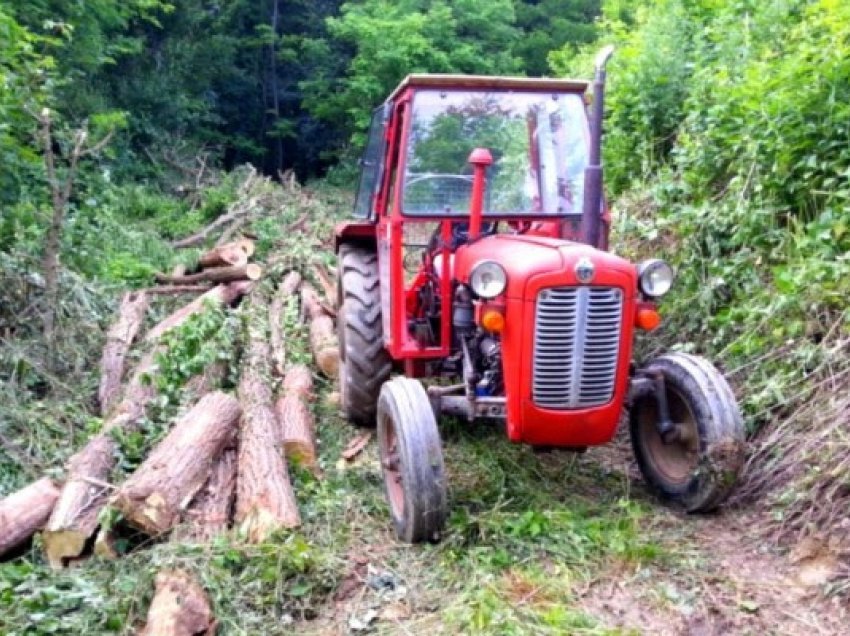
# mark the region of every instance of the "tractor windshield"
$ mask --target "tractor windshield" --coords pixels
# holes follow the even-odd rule
[[[588,159],[588,124],[583,98],[579,93],[532,93],[528,92],[419,90],[414,96],[410,137],[407,145],[403,205],[404,214],[438,216],[468,214],[472,183],[472,169],[467,160],[472,149],[480,147],[489,149],[495,162],[488,170],[483,214],[492,216],[539,215],[579,215],[582,211],[584,172]]]

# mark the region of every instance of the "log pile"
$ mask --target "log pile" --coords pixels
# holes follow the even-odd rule
[[[167,287],[157,288],[157,293],[165,293],[169,285],[177,287],[193,286],[201,284],[226,283],[237,281],[257,281],[262,277],[263,269],[259,264],[249,262],[250,257],[254,254],[254,243],[249,239],[241,239],[236,241],[216,246],[201,254],[195,270],[191,271],[176,268],[171,274],[156,273],[155,278],[156,282]]]
[[[57,570],[91,557],[120,558],[125,546],[115,538],[121,529],[146,537],[139,546],[156,541],[207,543],[226,533],[234,540],[258,543],[300,525],[300,514],[290,474],[290,463],[320,475],[312,401],[314,397],[313,368],[289,360],[286,352],[304,350],[287,342],[294,332],[307,334],[317,370],[331,379],[338,373],[339,351],[334,323],[334,286],[332,269],[281,272],[279,265],[263,275],[263,266],[249,261],[254,253],[254,241],[242,238],[212,247],[200,256],[195,271],[181,267],[155,277],[160,286],[126,294],[106,338],[97,397],[103,419],[102,428],[71,456],[58,483],[45,476],[0,501],[0,559],[13,555],[39,533],[46,558]],[[237,306],[245,326],[237,389],[230,393],[219,390],[227,364],[212,364],[182,386],[186,410],[163,424],[162,436],[152,440],[134,469],[117,467],[122,436],[142,433],[158,397],[157,367],[177,341],[169,336],[210,304],[227,309]],[[157,574],[155,595],[142,634],[213,634],[216,625],[204,591],[188,572],[167,570]],[[144,332],[142,328],[150,305],[178,294],[195,295]],[[240,359],[237,351],[222,357]],[[304,280],[306,274],[322,292]],[[134,368],[126,368],[132,359],[138,360]],[[294,325],[300,315],[304,326]]]

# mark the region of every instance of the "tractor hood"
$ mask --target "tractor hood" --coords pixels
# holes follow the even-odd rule
[[[528,235],[500,234],[488,236],[458,248],[455,257],[455,278],[460,282],[466,284],[473,268],[482,261],[494,261],[505,269],[508,279],[506,294],[508,298],[519,299],[523,298],[527,282],[539,275],[558,275],[558,285],[592,285],[599,279],[605,279],[607,285],[614,281],[623,286],[628,297],[636,292],[636,267],[630,262],[607,252],[601,251],[586,244],[547,237]],[[594,277],[587,281],[579,281],[575,270],[580,262],[585,266],[588,261],[593,265]]]

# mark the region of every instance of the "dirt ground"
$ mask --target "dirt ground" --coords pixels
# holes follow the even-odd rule
[[[778,545],[758,532],[761,514],[740,509],[724,510],[709,516],[689,516],[655,501],[653,505],[655,530],[665,542],[675,546],[687,556],[677,562],[626,571],[601,572],[582,594],[581,607],[608,627],[641,633],[676,636],[711,636],[725,634],[837,635],[850,633],[850,602],[846,595],[830,595],[830,586],[850,579],[850,550],[834,541],[809,536],[791,549]],[[601,463],[612,470],[625,472],[638,498],[650,498],[624,445],[620,444],[592,451]]]

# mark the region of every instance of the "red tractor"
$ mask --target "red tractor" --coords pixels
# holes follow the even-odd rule
[[[662,495],[695,512],[714,508],[728,495],[742,463],[744,432],[741,414],[727,382],[712,364],[697,356],[674,352],[638,365],[631,358],[635,330],[652,331],[661,321],[655,302],[671,288],[674,271],[660,259],[635,264],[607,252],[610,221],[602,194],[601,137],[607,49],[598,57],[591,106],[585,95],[590,83],[574,80],[440,75],[409,75],[373,114],[354,211],[356,220],[338,226],[340,377],[343,411],[352,423],[376,427],[388,501],[398,538],[408,542],[438,539],[447,514],[446,476],[437,421],[443,413],[471,420],[486,418],[503,422],[509,440],[549,449],[583,450],[612,440],[625,407],[630,411],[630,432],[636,459],[647,481]]]

